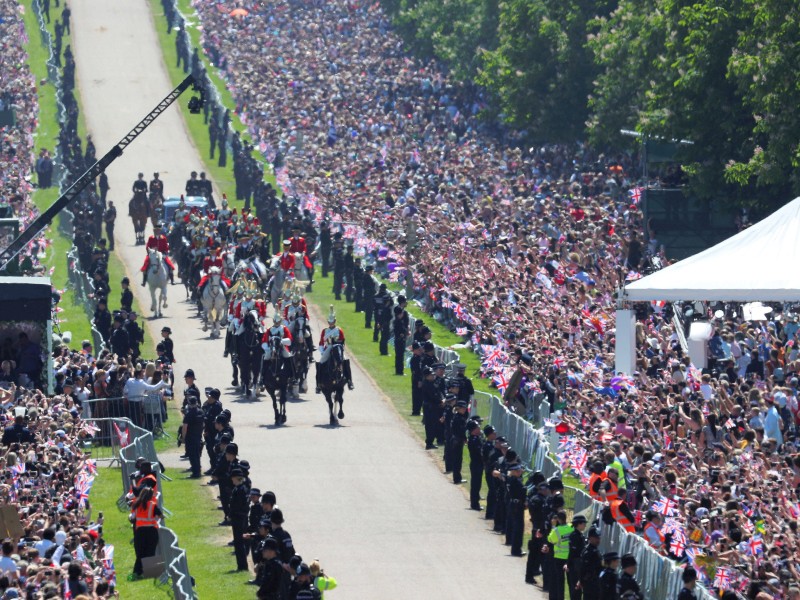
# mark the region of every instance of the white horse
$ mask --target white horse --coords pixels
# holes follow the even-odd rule
[[[210,325],[212,328],[211,338],[216,338],[220,336],[220,324],[223,319],[227,305],[225,294],[221,279],[220,269],[217,267],[211,267],[208,276],[208,281],[203,291],[201,300],[204,310],[204,319],[203,332],[207,331]]]
[[[285,291],[298,289],[296,290],[302,295],[306,287],[310,281],[308,271],[304,264],[302,253],[294,253],[295,265],[293,269],[285,270],[280,267],[280,256],[274,256],[270,264],[269,270],[272,274],[268,287],[269,298],[273,305],[277,307]]]
[[[161,308],[167,308],[168,272],[162,253],[154,248],[148,249],[149,264],[146,276],[146,280],[150,291],[151,299],[151,312],[153,312],[155,317],[162,317]],[[156,295],[156,289],[160,290],[160,294],[157,302]]]
[[[236,268],[236,264],[234,258],[234,251],[230,249],[224,253],[224,261],[223,272],[224,276],[230,280],[232,280],[234,272]]]

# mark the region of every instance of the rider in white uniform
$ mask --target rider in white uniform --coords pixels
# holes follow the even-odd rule
[[[291,358],[292,354],[289,350],[292,344],[292,335],[288,328],[284,325],[280,314],[276,312],[273,317],[273,324],[264,334],[262,338],[262,348],[264,351],[264,360],[271,360],[272,356],[272,349],[269,342],[274,337],[280,337],[282,346],[281,355],[284,358]]]
[[[302,319],[303,336],[305,341],[309,357],[309,362],[314,362],[313,354],[315,349],[313,345],[312,336],[309,322],[309,318],[306,306],[299,295],[296,294],[292,296],[291,304],[284,309],[284,314],[285,320],[290,331],[294,330],[296,319]]]

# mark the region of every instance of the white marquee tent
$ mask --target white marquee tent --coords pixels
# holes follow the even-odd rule
[[[768,217],[734,236],[704,251],[627,285],[620,293],[621,302],[652,301],[792,301],[800,301],[800,279],[795,272],[795,265],[800,264],[800,198],[796,198]],[[620,308],[617,312],[617,326],[616,371],[631,374],[635,364],[635,325],[632,311]]]
[[[621,297],[626,301],[753,301],[800,301],[800,280],[793,268],[800,263],[800,198],[796,198],[773,214],[738,234],[704,251],[627,285]]]

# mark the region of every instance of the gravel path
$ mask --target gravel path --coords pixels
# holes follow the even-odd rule
[[[223,342],[209,340],[184,297],[183,287],[170,287],[170,302],[163,318],[149,323],[148,345],[164,324],[173,327],[178,369],[195,368],[199,386],[218,386],[223,392],[223,402],[231,409],[241,456],[251,461],[253,484],[276,492],[298,551],[308,560],[317,556],[341,586],[333,593],[336,598],[533,598],[544,596],[523,582],[524,560],[510,557],[508,550],[477,514],[469,510],[462,491],[448,481],[388,400],[363,371],[354,364],[355,391],[346,394],[342,427],[329,428],[325,401],[311,392],[287,407],[288,424],[274,429],[269,401],[243,402],[231,387],[229,362],[222,358]],[[148,4],[142,0],[123,2],[72,0],[73,48],[86,123],[100,154],[106,152],[172,88],[165,69]],[[149,181],[154,171],[160,172],[168,194],[179,194],[190,171],[202,168],[179,111],[174,106],[157,120],[109,169],[110,197],[118,207],[117,252],[125,262],[141,306],[149,318],[149,298],[139,284],[144,251],[133,244],[133,228],[126,216],[131,184],[140,170]],[[111,306],[118,306],[119,283],[113,282]],[[314,331],[319,332],[320,320],[316,314]],[[175,465],[177,457],[164,457]]]

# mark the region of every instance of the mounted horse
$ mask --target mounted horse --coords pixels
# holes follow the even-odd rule
[[[203,332],[207,331],[210,325],[212,329],[211,338],[218,338],[220,335],[220,325],[225,315],[227,306],[226,291],[219,268],[215,266],[210,268],[207,282],[203,289],[201,297],[201,301],[204,311],[204,321]]]
[[[168,269],[162,253],[154,248],[150,248],[148,252],[149,263],[145,274],[147,286],[149,287],[151,298],[151,312],[153,312],[155,317],[162,317],[162,308],[167,308],[167,294],[169,278]],[[159,298],[156,300],[156,290],[160,290]]]
[[[344,350],[342,343],[333,343],[330,348],[330,354],[327,361],[318,365],[318,373],[317,378],[318,386],[325,398],[329,408],[330,425],[338,425],[338,419],[344,418],[343,405],[343,399],[344,389],[348,381],[345,371]],[[335,405],[338,401],[339,405],[338,415],[334,414]]]
[[[238,380],[241,374],[241,390],[244,396],[255,399],[257,395],[257,387],[261,368],[262,356],[261,339],[263,332],[258,313],[254,310],[250,310],[243,316],[241,331],[234,338],[235,354],[231,355],[234,381]]]
[[[291,363],[284,356],[284,348],[282,334],[273,334],[271,329],[262,346],[264,350],[261,378],[262,385],[272,399],[276,426],[286,422],[286,404],[288,392],[288,381],[291,375]]]
[[[309,367],[310,354],[305,340],[306,328],[306,319],[302,315],[294,319],[291,330],[292,338],[292,350],[293,376],[291,382],[291,391],[293,396],[299,399],[299,394],[307,392],[307,378]]]
[[[129,215],[133,222],[136,238],[136,245],[143,245],[145,242],[145,230],[147,221],[151,216],[150,204],[148,200],[146,192],[135,192],[129,203]]]

